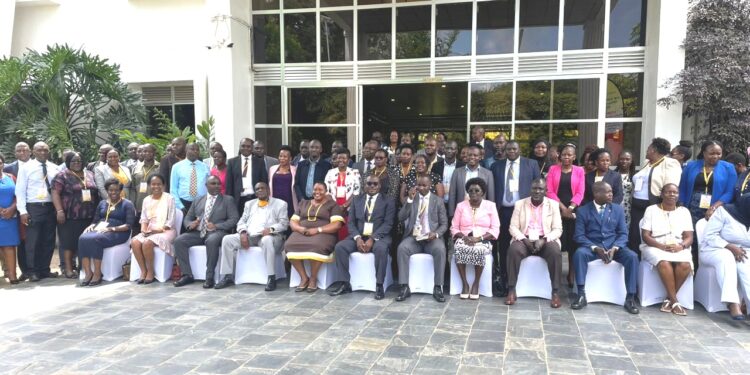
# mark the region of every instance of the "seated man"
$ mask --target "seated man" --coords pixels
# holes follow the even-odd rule
[[[417,179],[416,191],[409,192],[407,202],[398,213],[398,221],[405,222],[404,237],[397,249],[397,258],[399,273],[399,281],[401,289],[396,301],[403,301],[411,295],[408,284],[409,280],[409,262],[411,254],[426,253],[432,255],[434,259],[434,283],[433,298],[440,303],[445,301],[442,289],[446,258],[446,248],[442,238],[448,227],[448,222],[443,199],[434,194],[430,194],[431,181],[429,176],[422,176]]]
[[[349,255],[357,251],[364,253],[374,252],[376,273],[376,285],[375,300],[383,299],[385,295],[383,285],[388,265],[388,254],[391,243],[391,237],[390,233],[395,217],[395,201],[384,194],[380,194],[380,177],[371,174],[366,181],[365,194],[357,196],[349,208],[348,237],[335,245],[335,258],[339,285],[332,290],[329,294],[333,296],[351,292],[349,265]]]
[[[547,191],[546,179],[542,178],[536,178],[531,185],[530,197],[516,202],[508,230],[512,238],[508,253],[508,279],[509,291],[505,303],[512,306],[516,301],[516,295],[515,288],[520,270],[522,260],[530,255],[538,255],[547,262],[552,287],[551,308],[558,308],[562,305],[558,294],[562,272],[562,264],[561,247],[559,239],[562,233],[562,221],[558,202],[552,200],[546,197]]]
[[[174,242],[175,256],[180,268],[182,276],[174,284],[175,288],[189,284],[194,281],[189,259],[189,247],[205,245],[207,253],[206,275],[203,288],[213,288],[215,284],[214,280],[215,270],[219,257],[219,252],[223,238],[236,224],[239,218],[236,204],[232,196],[220,194],[221,182],[217,176],[209,176],[206,182],[208,194],[197,199],[191,205],[183,221],[186,231],[176,238]]]
[[[574,239],[580,246],[576,251],[573,257],[578,296],[571,306],[572,309],[583,309],[587,304],[585,293],[585,281],[589,262],[598,258],[608,265],[613,259],[624,266],[627,295],[624,307],[631,315],[640,313],[634,298],[637,286],[638,258],[635,252],[627,248],[628,230],[625,221],[624,211],[620,205],[612,204],[613,195],[611,186],[602,180],[593,184],[594,201],[581,206],[576,213],[576,229]]]
[[[289,221],[287,214],[287,203],[281,199],[271,198],[269,186],[264,182],[260,182],[255,185],[254,190],[256,198],[245,203],[242,217],[237,225],[237,233],[223,237],[221,249],[221,259],[220,274],[225,276],[214,288],[221,289],[234,284],[234,267],[236,252],[241,249],[248,249],[252,246],[260,246],[263,251],[266,262],[268,280],[265,290],[272,291],[276,289],[275,256],[281,252],[283,246],[284,234],[288,227]]]

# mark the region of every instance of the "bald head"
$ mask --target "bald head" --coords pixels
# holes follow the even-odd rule
[[[16,159],[25,162],[29,160],[31,156],[31,150],[28,144],[24,142],[19,142],[15,145],[15,149],[14,151]]]
[[[612,203],[613,197],[612,189],[610,185],[606,182],[602,181],[599,181],[594,183],[592,190],[593,190],[594,198],[596,204],[601,205],[608,203]]]

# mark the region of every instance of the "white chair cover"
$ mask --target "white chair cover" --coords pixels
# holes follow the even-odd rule
[[[434,260],[432,255],[423,253],[410,255],[409,266],[409,288],[412,293],[425,293],[432,294],[434,287]]]
[[[548,267],[546,261],[542,258],[535,255],[531,255],[522,260],[517,282],[515,288],[517,297],[536,297],[546,299],[551,299],[552,289]]]
[[[358,252],[354,252],[349,257],[350,282],[353,291],[360,290],[375,291],[377,282],[376,277],[375,260],[375,256],[372,252],[366,254]],[[391,257],[389,256],[385,280],[383,284],[384,290],[387,290],[389,286],[393,283],[393,278],[391,266]]]
[[[588,269],[585,282],[586,288],[586,296],[588,302],[607,302],[623,306],[627,295],[624,277],[624,268],[620,263],[613,261],[608,264],[603,263],[600,259],[588,262]]]
[[[265,257],[260,247],[250,247],[248,250],[242,249],[238,250],[237,257],[235,264],[235,275],[234,280],[236,284],[252,283],[253,284],[266,284],[268,280],[268,276]],[[284,258],[282,254],[277,254],[275,260],[275,270],[276,280],[286,278],[286,272],[284,266]],[[217,276],[219,267],[217,265]]]
[[[479,289],[479,294],[488,297],[492,297],[492,275],[493,256],[489,254],[485,256],[485,267],[480,278]],[[451,257],[451,274],[450,295],[457,295],[461,293],[462,289],[462,283],[456,262],[455,261],[455,257]],[[466,267],[466,277],[469,284],[472,285],[475,279],[474,266],[468,265]]]

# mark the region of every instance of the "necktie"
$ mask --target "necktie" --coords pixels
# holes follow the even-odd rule
[[[197,196],[198,192],[197,193],[198,185],[197,171],[196,169],[195,162],[192,163],[192,169],[190,179],[189,191],[189,195],[194,198]]]
[[[422,211],[422,215],[420,219],[421,220],[421,224],[422,234],[425,235],[429,233],[428,228],[428,222],[427,207],[428,201],[426,197],[422,197],[421,199],[422,201],[420,207],[420,211]]]
[[[369,210],[372,209],[372,196],[368,196],[368,198],[365,209],[367,214],[367,221],[371,221],[372,212]]]
[[[369,161],[366,162],[365,172],[368,172],[371,168],[371,162]]]
[[[40,163],[42,168],[43,178],[48,192],[50,192],[51,188],[48,177],[47,168],[46,163]]]
[[[606,205],[602,205],[600,206],[599,207],[599,214],[601,218],[603,218],[605,210]]]
[[[505,188],[505,198],[506,202],[511,203],[512,203],[513,198],[513,194],[511,191],[509,181],[515,178],[513,170],[515,161],[510,161],[510,165],[508,171],[506,175]]]
[[[207,223],[214,205],[215,201],[215,196],[209,196],[207,200],[206,207],[205,211],[200,224],[200,237],[203,238],[207,235]]]
[[[243,177],[247,177],[247,174],[249,166],[249,157],[245,157],[245,162],[243,167],[242,176]]]
[[[306,190],[305,192],[307,197],[312,197],[313,188],[314,182],[314,175],[315,171],[316,163],[310,162],[310,165],[306,182]]]

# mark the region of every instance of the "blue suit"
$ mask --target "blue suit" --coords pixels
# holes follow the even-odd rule
[[[575,268],[577,285],[584,285],[589,262],[600,258],[591,248],[595,246],[608,250],[616,246],[620,249],[615,252],[613,259],[624,266],[627,294],[634,294],[637,289],[637,275],[639,262],[636,253],[627,248],[628,236],[628,229],[626,225],[624,211],[620,205],[607,203],[602,216],[598,212],[598,208],[593,201],[580,207],[576,213],[576,221],[575,240],[579,246],[573,258]]]
[[[306,189],[308,176],[310,169],[310,161],[307,159],[299,163],[296,170],[294,187],[296,195],[299,200],[308,200],[313,197],[306,195]],[[322,182],[324,184],[325,176],[329,170],[333,168],[330,163],[320,158],[315,166],[313,183]]]
[[[713,188],[711,192],[711,205],[720,200],[724,203],[729,203],[733,202],[734,194],[734,189],[737,179],[736,170],[732,164],[722,160],[720,160],[714,169],[712,177],[713,179]],[[704,160],[695,160],[688,163],[683,170],[679,187],[679,200],[685,206],[690,208],[690,204],[693,193],[695,181],[697,177],[703,178],[702,172],[704,164]]]

